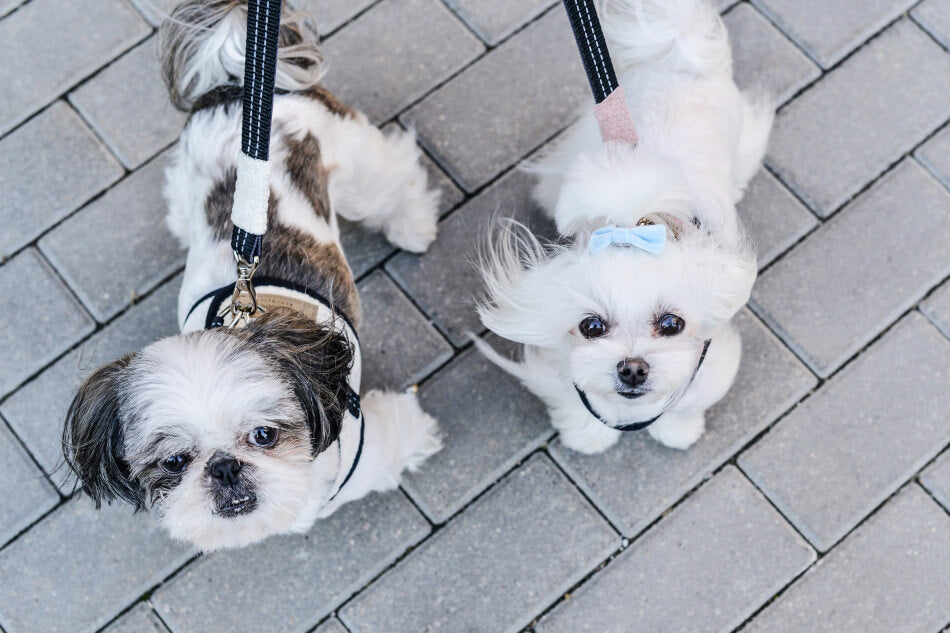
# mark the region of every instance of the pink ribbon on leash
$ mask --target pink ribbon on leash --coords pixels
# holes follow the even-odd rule
[[[602,138],[604,142],[618,142],[634,146],[638,143],[638,137],[627,103],[623,87],[618,86],[615,90],[608,95],[603,101],[594,105],[594,112]]]

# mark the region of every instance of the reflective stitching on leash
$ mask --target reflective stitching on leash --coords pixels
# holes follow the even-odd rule
[[[603,53],[601,50],[598,38],[594,37],[594,43],[597,47],[597,58],[600,60],[603,73],[603,78],[601,81],[601,88],[606,93],[607,91],[603,84],[605,80],[610,88],[610,79]],[[584,8],[590,30],[594,30],[594,23],[589,10],[589,4],[585,3]],[[594,67],[597,68],[596,62]],[[591,51],[592,57],[593,55],[593,51]],[[611,87],[611,92],[614,90]]]
[[[585,40],[591,58],[593,58],[593,48],[590,44],[588,33],[588,27],[582,23]],[[600,73],[595,63],[594,68],[602,92],[606,92]],[[583,20],[580,13],[580,9],[579,0],[574,0],[576,14],[579,19]]]

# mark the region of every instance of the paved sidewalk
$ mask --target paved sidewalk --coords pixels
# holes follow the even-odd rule
[[[60,423],[71,392],[90,368],[175,331],[175,300],[185,259],[164,226],[163,165],[185,119],[167,103],[155,56],[155,26],[175,0],[0,0],[0,484],[0,628],[4,633],[55,632],[578,633],[582,632],[923,633],[950,631],[950,4],[949,0],[719,0],[733,40],[738,82],[774,93],[779,109],[768,158],[740,207],[757,243],[762,274],[738,324],[744,335],[744,361],[732,392],[710,413],[707,435],[687,453],[663,448],[643,434],[631,434],[602,456],[586,457],[561,446],[539,402],[473,351],[464,332],[481,330],[470,301],[476,281],[465,254],[481,226],[498,210],[517,215],[542,232],[552,230],[530,203],[531,178],[517,167],[558,135],[589,96],[563,9],[551,0],[292,0],[314,12],[325,39],[328,86],[380,125],[415,127],[444,195],[440,238],[424,257],[394,251],[381,237],[346,226],[345,244],[365,303],[365,383],[398,387],[419,383],[424,407],[442,420],[447,446],[398,491],[348,505],[306,536],[274,538],[249,549],[203,557],[168,540],[148,519],[115,507],[96,513],[57,471]]]

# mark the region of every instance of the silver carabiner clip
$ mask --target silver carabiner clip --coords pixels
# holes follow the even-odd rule
[[[257,269],[259,262],[259,258],[255,257],[254,262],[250,263],[236,253],[234,254],[237,266],[237,278],[232,296],[230,311],[233,319],[229,327],[234,327],[241,322],[247,323],[253,315],[264,310],[258,304],[256,292],[253,286],[252,278]]]

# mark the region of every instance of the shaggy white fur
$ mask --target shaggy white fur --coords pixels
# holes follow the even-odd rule
[[[351,412],[348,388],[359,388],[358,346],[350,330],[274,312],[240,331],[203,329],[162,340],[98,370],[83,385],[70,408],[64,438],[65,458],[96,502],[120,499],[154,512],[170,535],[206,550],[243,546],[274,534],[307,531],[315,520],[366,494],[396,488],[403,470],[413,470],[441,447],[436,421],[421,409],[414,394],[372,391],[362,397],[363,426]],[[385,135],[360,114],[345,109],[324,93],[289,93],[275,98],[271,141],[269,182],[257,183],[276,208],[265,241],[264,262],[280,262],[291,277],[278,280],[306,287],[309,279],[327,280],[329,300],[352,296],[347,316],[357,323],[360,313],[352,275],[341,257],[337,214],[382,231],[396,247],[423,252],[436,237],[438,191],[429,190],[420,152],[410,131]],[[241,153],[241,106],[223,101],[193,112],[171,157],[165,192],[169,207],[168,225],[189,252],[177,310],[181,326],[199,297],[235,282],[235,263],[224,229],[223,198]],[[233,84],[243,71],[246,3],[228,0],[187,0],[178,7],[161,35],[166,78],[174,102],[189,109],[208,92]],[[312,89],[319,75],[316,33],[305,29],[303,19],[292,13],[282,27],[276,88],[291,91]],[[319,151],[299,149],[305,140]]]
[[[588,105],[559,145],[532,167],[539,177],[535,198],[553,217],[561,234],[573,240],[572,247],[544,247],[520,226],[505,224],[481,264],[488,295],[479,312],[485,325],[499,335],[526,345],[522,363],[501,358],[482,342],[479,348],[544,400],[566,446],[585,453],[601,452],[616,442],[621,432],[613,428],[661,416],[649,428],[650,435],[667,446],[685,450],[704,433],[704,411],[726,393],[737,371],[742,345],[730,321],[747,300],[756,274],[755,258],[734,209],[764,154],[773,115],[769,101],[740,93],[732,79],[731,54],[725,28],[713,7],[701,0],[602,0],[599,9],[605,34],[641,140],[635,148],[601,141],[597,124]],[[642,218],[668,225],[668,243],[660,255],[614,246],[592,256],[586,247],[591,232],[605,225],[632,227]],[[583,404],[574,386],[583,391],[601,420],[594,417]],[[696,370],[705,340],[711,340],[704,363]],[[630,376],[631,366],[640,368],[639,379]],[[597,318],[597,329],[589,329],[590,318]]]
[[[414,252],[423,252],[436,237],[438,191],[430,190],[413,133],[398,131],[386,136],[363,116],[340,116],[308,96],[289,94],[275,99],[272,127],[270,189],[279,201],[277,211],[280,221],[313,236],[320,243],[340,241],[335,214],[382,231],[393,245]],[[363,411],[366,424],[363,451],[356,470],[339,495],[328,504],[327,491],[341,465],[324,453],[315,460],[288,459],[271,465],[273,473],[260,478],[261,495],[292,506],[263,517],[268,508],[263,506],[239,522],[211,518],[207,497],[200,495],[193,504],[174,504],[176,496],[169,495],[160,515],[171,534],[194,542],[205,549],[243,545],[273,533],[306,531],[316,518],[327,516],[341,504],[364,496],[370,491],[396,488],[403,470],[416,468],[425,458],[441,448],[435,420],[421,410],[414,395],[373,391],[363,397]],[[204,294],[234,280],[234,261],[227,243],[216,239],[206,217],[205,203],[213,185],[224,178],[231,157],[240,155],[240,109],[215,108],[194,113],[172,157],[165,193],[169,203],[169,226],[190,251],[179,301],[179,317],[182,324],[189,308]],[[332,212],[330,222],[323,221],[292,182],[285,167],[288,149],[283,139],[304,137],[308,133],[319,142],[321,160],[329,172],[328,191]],[[205,88],[226,69],[243,68],[243,7],[237,7],[214,28],[228,31],[211,38],[195,61],[206,66],[194,68],[183,74]],[[277,88],[300,89],[293,70],[279,60]],[[217,388],[227,394],[240,389],[254,389],[236,380],[218,382]],[[305,476],[305,484],[280,490],[279,482]],[[231,530],[214,529],[212,536],[204,533],[220,522]],[[195,523],[189,531],[175,528],[175,523]],[[203,50],[220,42],[216,55]],[[261,523],[259,529],[250,529],[253,522]],[[238,530],[234,523],[247,523]],[[182,397],[192,397],[185,388]]]

